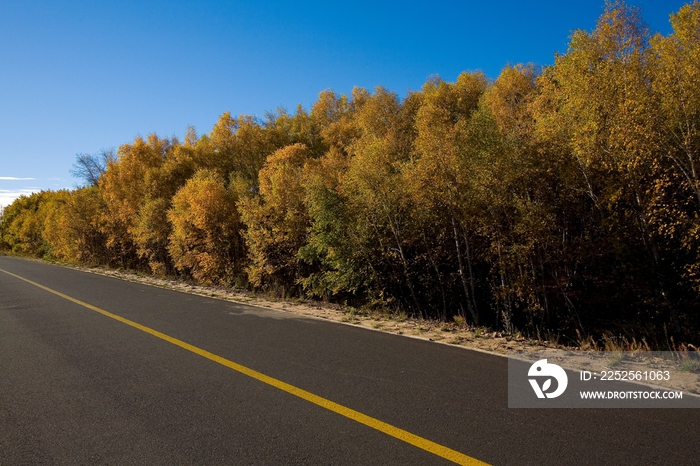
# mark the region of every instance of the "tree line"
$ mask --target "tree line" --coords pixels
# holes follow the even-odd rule
[[[508,65],[494,81],[479,72],[463,73],[452,83],[436,77],[403,98],[379,86],[372,92],[356,87],[349,96],[323,90],[308,111],[299,106],[293,114],[280,109],[261,118],[223,114],[209,133],[199,135],[190,127],[183,141],[151,135],[121,146],[117,152],[78,156],[75,172],[89,182],[83,188],[22,196],[2,212],[0,245],[18,254],[180,276],[202,283],[268,290],[282,296],[303,296],[440,319],[461,316],[468,324],[572,339],[611,332],[662,344],[672,336],[697,343],[700,338],[700,11],[697,0],[671,15],[672,34],[652,35],[636,9],[623,3],[609,3],[593,31],[574,31],[566,53],[555,57],[553,66]]]

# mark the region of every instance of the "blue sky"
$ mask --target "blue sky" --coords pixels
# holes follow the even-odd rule
[[[201,134],[210,131],[217,118],[225,111],[263,116],[265,112],[281,106],[294,110],[298,103],[308,108],[324,88],[348,94],[355,85],[371,89],[380,84],[404,97],[408,90],[418,90],[431,74],[452,82],[463,71],[481,70],[494,79],[506,64],[533,62],[544,66],[553,63],[554,52],[565,53],[571,30],[593,28],[604,7],[604,1],[579,1],[403,2],[367,1],[344,2],[214,1],[61,1],[3,0],[0,4],[0,205],[7,205],[17,195],[43,189],[72,188],[79,182],[68,174],[78,152],[92,153],[130,142],[137,135],[183,136],[190,124]],[[668,15],[678,10],[686,1],[628,1],[640,7],[653,32],[670,33]]]

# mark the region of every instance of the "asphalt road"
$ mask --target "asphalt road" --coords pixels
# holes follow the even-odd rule
[[[387,464],[450,464],[447,460],[426,450],[425,445],[438,445],[490,464],[644,464],[695,465],[700,463],[700,410],[685,409],[509,409],[507,405],[507,359],[454,347],[255,307],[181,293],[31,261],[0,256],[0,465],[47,464],[173,465],[178,464]],[[336,403],[341,411],[361,414],[382,425],[414,435],[419,441],[405,441],[307,400],[305,393]],[[225,365],[224,359],[303,391],[297,396]],[[142,330],[65,298],[72,298],[142,326]],[[60,296],[1,271],[9,272],[65,295]],[[172,341],[188,344],[209,356],[205,357]]]

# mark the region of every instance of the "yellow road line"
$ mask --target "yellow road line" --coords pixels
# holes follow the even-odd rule
[[[84,307],[135,328],[243,374],[257,380],[360,423],[398,439],[421,449],[461,465],[486,465],[488,464],[459,452],[451,449],[352,409],[339,404],[317,395],[234,362],[150,328],[77,299],[15,274],[0,269],[2,272]]]

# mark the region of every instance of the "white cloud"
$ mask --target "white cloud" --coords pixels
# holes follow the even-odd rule
[[[0,190],[0,207],[4,207],[10,205],[16,199],[22,195],[29,195],[35,192],[39,192],[41,189],[18,189],[16,190]]]
[[[21,181],[34,180],[37,178],[26,178],[16,177],[4,176],[0,176],[0,180],[5,181]]]

